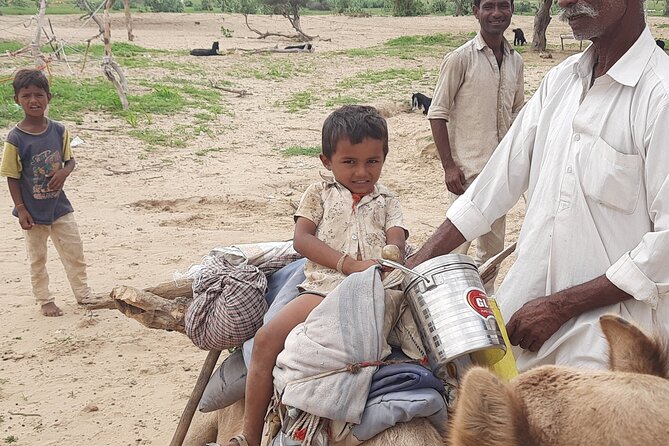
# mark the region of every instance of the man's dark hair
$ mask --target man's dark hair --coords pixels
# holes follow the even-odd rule
[[[48,94],[50,94],[50,89],[48,80],[42,71],[33,69],[21,69],[14,75],[13,86],[15,96],[19,94],[19,92],[22,88],[26,88],[30,86],[35,86],[44,90]]]
[[[481,0],[473,0],[473,5],[477,7],[480,7]],[[513,4],[514,2],[514,0],[510,0],[510,3]]]
[[[381,140],[383,144],[384,159],[388,152],[388,131],[386,121],[374,107],[358,105],[348,105],[340,108],[327,117],[323,125],[322,134],[322,152],[324,156],[330,159],[335,152],[337,143],[344,139],[348,139],[351,144],[359,144],[366,138]]]

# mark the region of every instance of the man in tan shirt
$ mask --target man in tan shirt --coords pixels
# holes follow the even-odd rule
[[[480,30],[476,37],[445,56],[428,114],[433,135],[444,170],[450,205],[469,186],[480,172],[511,125],[513,119],[524,104],[523,62],[521,56],[510,45],[502,34],[509,27],[514,8],[512,0],[474,0],[474,13],[480,24]],[[505,215],[493,223],[491,232],[478,238],[475,259],[479,265],[504,249]],[[466,243],[452,252],[467,253],[470,244]],[[491,293],[494,288],[494,276],[486,284],[486,290]]]

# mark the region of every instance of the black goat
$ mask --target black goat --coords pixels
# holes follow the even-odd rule
[[[511,29],[514,34],[514,39],[513,44],[514,46],[518,45],[522,46],[523,45],[527,42],[523,32],[521,28],[517,28],[515,29]]]
[[[196,56],[208,56],[219,55],[219,41],[214,41],[211,49],[192,49],[190,52],[191,55]]]
[[[423,109],[423,114],[427,114],[433,98],[431,98],[421,93],[414,93],[412,96],[412,110],[416,110]]]

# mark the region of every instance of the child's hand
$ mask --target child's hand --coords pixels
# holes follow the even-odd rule
[[[17,209],[19,221],[21,228],[25,230],[30,230],[35,224],[33,218],[29,212],[28,212],[24,206],[18,206]]]
[[[66,169],[60,169],[54,173],[51,179],[48,184],[48,188],[50,191],[54,191],[62,189],[64,185],[65,181],[69,174]]]
[[[367,260],[361,261],[355,260],[349,257],[347,257],[343,268],[346,275],[349,275],[356,272],[360,272],[364,271],[370,267],[379,265],[375,260]]]

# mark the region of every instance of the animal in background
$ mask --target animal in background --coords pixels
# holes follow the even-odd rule
[[[513,45],[515,46],[519,45],[523,45],[527,42],[523,31],[519,28],[516,28],[511,30],[514,34],[514,38]]]
[[[658,39],[657,38],[656,43],[663,51],[665,48],[665,42],[663,40]]]
[[[208,56],[219,55],[219,41],[214,41],[211,49],[192,49],[190,52],[191,55],[196,56]]]
[[[615,315],[605,315],[600,318],[600,325],[609,345],[609,370],[592,370],[550,365],[535,368],[519,375],[508,383],[503,383],[487,369],[473,368],[466,374],[459,391],[450,432],[450,446],[503,446],[530,445],[534,446],[627,445],[666,446],[669,421],[669,352],[667,339],[649,337],[634,325]]]
[[[412,110],[416,110],[423,109],[423,114],[426,115],[433,99],[421,93],[414,93],[412,96]]]

